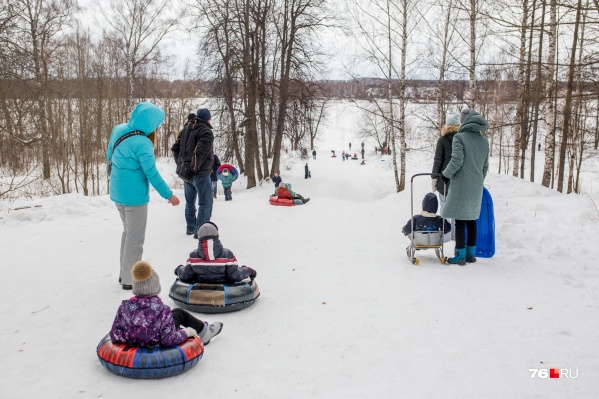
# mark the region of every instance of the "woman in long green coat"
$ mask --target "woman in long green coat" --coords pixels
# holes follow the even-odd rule
[[[476,111],[469,109],[464,109],[460,116],[461,126],[452,143],[452,156],[449,163],[442,173],[451,182],[445,206],[442,213],[443,218],[455,218],[456,240],[455,257],[449,258],[447,262],[463,265],[467,262],[475,262],[476,244],[477,233],[476,222],[480,214],[484,179],[488,171],[489,141],[480,133],[488,130],[488,122]]]

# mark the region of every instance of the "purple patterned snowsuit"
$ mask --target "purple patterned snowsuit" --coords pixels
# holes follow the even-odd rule
[[[158,296],[143,297],[135,296],[130,299],[122,301],[115,318],[110,334],[111,340],[116,343],[123,343],[132,346],[149,348],[159,346],[170,347],[181,344],[187,339],[187,335],[184,330],[177,330],[174,323],[171,309],[161,301]]]

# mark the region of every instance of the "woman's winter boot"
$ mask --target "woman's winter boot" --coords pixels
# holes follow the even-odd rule
[[[455,251],[455,255],[453,258],[449,258],[447,259],[447,263],[452,264],[458,264],[463,267],[466,263],[466,258],[465,260],[466,252],[466,248],[462,248],[460,249],[456,248]]]
[[[476,256],[475,258],[476,250],[476,245],[472,246],[466,246],[466,253],[465,258],[467,263],[475,263],[476,261]]]

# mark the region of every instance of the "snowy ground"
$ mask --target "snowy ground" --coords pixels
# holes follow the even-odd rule
[[[303,179],[303,161],[289,161],[281,176],[299,193],[312,199],[305,207],[270,207],[271,184],[244,191],[242,181],[235,184],[232,202],[225,202],[221,193],[214,206],[213,220],[219,227],[223,244],[233,250],[240,262],[256,268],[262,295],[254,306],[236,313],[204,316],[207,320],[222,320],[224,332],[212,341],[198,365],[183,375],[158,381],[140,381],[117,377],[102,367],[95,354],[97,343],[109,330],[120,301],[130,296],[117,285],[121,221],[109,198],[72,195],[0,204],[0,289],[4,297],[0,306],[1,398],[108,398],[139,397],[300,398],[595,398],[599,389],[599,290],[599,248],[597,244],[599,196],[563,195],[519,179],[492,173],[486,180],[495,201],[497,255],[463,267],[441,265],[430,250],[420,254],[420,266],[411,265],[404,251],[409,242],[399,231],[410,216],[410,189],[396,195],[389,162],[367,151],[367,165],[329,157],[333,148],[339,155],[352,140],[352,153],[360,151],[351,116],[342,112],[331,122],[317,148],[318,160],[308,160],[313,178]],[[144,256],[160,274],[165,304],[174,305],[167,295],[175,266],[182,262],[197,243],[185,234],[183,206],[173,207],[152,192]],[[530,369],[561,368],[579,372],[577,379],[530,378]],[[431,154],[409,153],[408,174],[431,171]],[[417,208],[431,184],[424,178],[415,180],[415,203]],[[172,179],[173,164],[163,161],[164,175]],[[452,243],[445,247],[446,254],[452,254]],[[40,205],[19,210],[13,208]]]

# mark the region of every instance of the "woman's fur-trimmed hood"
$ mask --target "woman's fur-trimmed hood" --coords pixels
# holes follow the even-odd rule
[[[459,131],[460,127],[461,126],[455,125],[444,125],[442,128],[441,132],[441,136],[446,136],[444,135],[452,133],[456,133]]]

